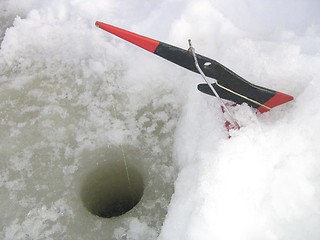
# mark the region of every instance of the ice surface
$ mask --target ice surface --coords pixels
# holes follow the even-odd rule
[[[47,1],[33,0],[23,1],[12,0],[0,2],[0,112],[1,116],[0,173],[0,239],[184,239],[320,239],[320,151],[318,145],[320,115],[317,110],[320,94],[319,72],[320,66],[320,3],[316,1],[193,0],[183,1],[112,1],[97,0]],[[96,20],[104,21],[187,49],[187,39],[191,38],[197,51],[221,62],[252,82],[293,95],[294,101],[262,115],[256,114],[245,105],[234,107],[235,116],[242,126],[240,131],[231,132],[232,138],[228,139],[220,109],[216,100],[197,92],[196,87],[201,78],[109,35],[93,26]],[[82,206],[79,191],[83,177],[105,159],[120,144],[127,154],[146,176],[146,188],[144,197],[134,212],[112,221],[92,216]]]

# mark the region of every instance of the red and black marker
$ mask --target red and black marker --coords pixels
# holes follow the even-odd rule
[[[257,108],[260,112],[264,112],[268,111],[272,108],[290,101],[294,99],[292,96],[279,92],[252,84],[216,61],[201,55],[197,54],[197,59],[201,69],[206,76],[216,79],[217,82],[212,85],[219,95],[222,98],[233,101],[238,104],[246,103],[253,108]],[[97,21],[96,26],[125,40],[140,47],[161,57],[178,65],[194,72],[199,73],[195,65],[193,55],[189,51],[140,35],[111,25]],[[209,95],[214,95],[207,84],[198,84],[198,90]]]

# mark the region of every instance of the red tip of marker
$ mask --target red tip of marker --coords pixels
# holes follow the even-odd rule
[[[100,28],[123,39],[144,49],[153,53],[154,53],[160,42],[156,40],[140,35],[108,24],[97,21],[96,21],[95,25]]]
[[[266,108],[262,106],[261,105],[258,109],[261,113],[269,111],[271,109],[267,109],[270,108],[272,108],[290,101],[293,100],[293,97],[289,95],[280,92],[276,92],[276,94],[270,99],[266,102],[263,104],[268,107],[268,108]]]

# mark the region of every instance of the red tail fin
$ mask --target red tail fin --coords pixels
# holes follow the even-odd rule
[[[293,97],[289,95],[280,92],[276,92],[276,94],[270,99],[266,102],[265,101],[264,106],[260,106],[258,109],[261,113],[269,111],[272,108],[290,101],[293,100]],[[267,106],[269,108],[266,108]],[[264,107],[265,105],[266,107]]]

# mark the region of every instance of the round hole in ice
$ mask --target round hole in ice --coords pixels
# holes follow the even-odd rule
[[[135,207],[141,199],[144,191],[144,183],[141,175],[133,166],[127,165],[123,162],[117,162],[119,163],[107,164],[99,164],[96,169],[89,173],[82,186],[81,193],[81,198],[86,209],[94,215],[104,218],[110,218],[120,216],[126,213]]]

